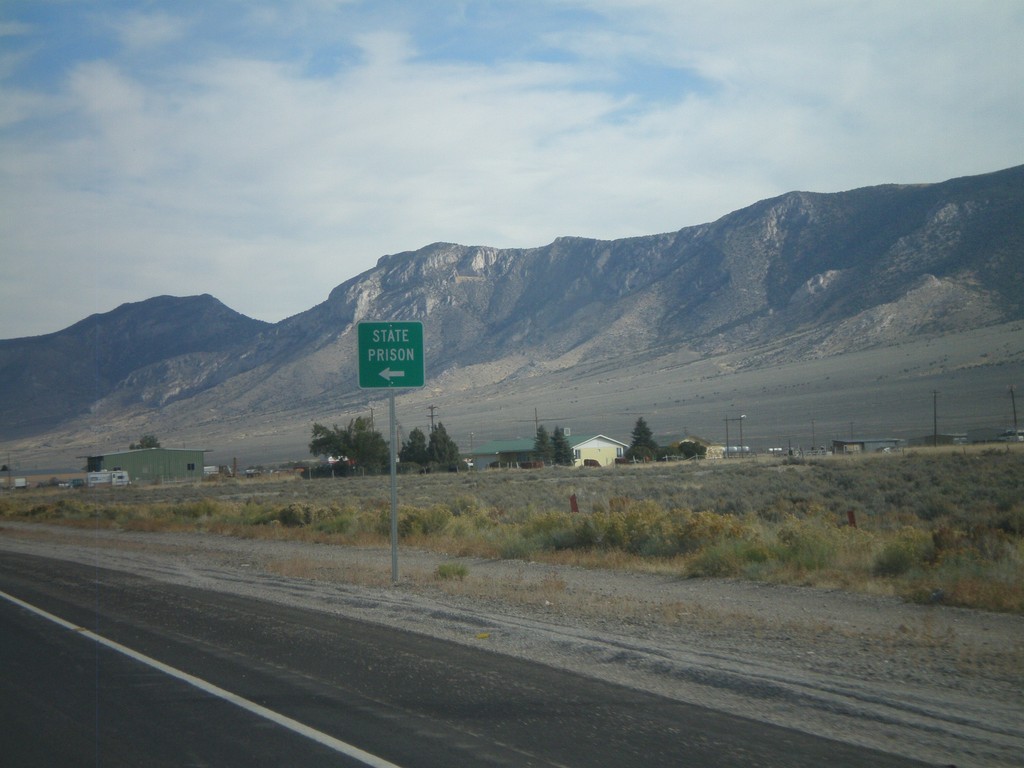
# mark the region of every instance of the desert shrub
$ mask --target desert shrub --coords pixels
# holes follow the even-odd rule
[[[172,505],[169,510],[174,517],[193,519],[215,517],[222,513],[221,504],[215,500],[208,498],[200,498]]]
[[[313,516],[313,511],[310,505],[298,502],[293,502],[278,510],[276,517],[277,521],[282,525],[288,527],[295,527],[309,524],[312,520]]]
[[[455,538],[476,539],[484,532],[499,525],[499,516],[486,513],[478,509],[474,510],[455,515],[447,525],[446,531],[450,537]]]
[[[907,527],[898,533],[896,537],[887,542],[876,556],[872,568],[873,575],[887,577],[901,576],[914,569],[923,567],[933,560],[935,555],[935,544],[926,531]]]
[[[577,540],[586,546],[607,549],[618,549],[631,554],[650,556],[667,556],[679,552],[681,534],[678,522],[656,501],[609,500],[608,512],[597,512],[576,524]]]
[[[52,518],[57,516],[53,506],[49,504],[35,504],[22,513],[27,517],[48,518]]]
[[[448,501],[448,507],[451,513],[455,516],[470,515],[479,511],[480,507],[479,501],[474,497],[463,494],[459,494]]]
[[[95,511],[95,506],[78,498],[63,498],[56,501],[55,508],[56,516],[76,519],[91,517]]]
[[[744,538],[724,538],[707,545],[689,559],[687,563],[687,573],[691,576],[718,577],[739,576],[749,571],[752,566],[760,566],[768,562],[772,556],[771,550],[759,537],[752,536]]]
[[[829,525],[819,518],[811,518],[803,520],[791,519],[782,524],[776,534],[775,559],[801,573],[821,570],[832,564],[837,554],[839,542],[836,528]]]
[[[1019,546],[1013,555],[995,563],[986,563],[979,561],[942,562],[932,569],[917,574],[906,581],[900,593],[912,601],[924,603],[939,603],[1001,612],[1024,613],[1024,554]]]
[[[725,540],[736,540],[743,536],[744,532],[743,523],[737,517],[706,511],[695,513],[687,513],[684,517],[680,533],[681,552],[694,551]]]
[[[435,504],[425,508],[400,506],[398,510],[398,527],[399,535],[403,537],[415,535],[430,535],[442,532],[452,519],[452,511],[442,504]],[[388,520],[388,530],[390,530],[390,508],[387,512]]]
[[[500,529],[494,541],[499,557],[511,560],[529,560],[537,549],[517,530]]]
[[[937,563],[948,563],[974,561],[987,562],[996,562],[1013,556],[1015,541],[1019,542],[1021,538],[1008,535],[998,528],[981,525],[972,525],[968,530],[948,525],[942,525],[935,529],[931,535],[933,546],[933,560]]]
[[[346,534],[351,532],[356,528],[357,516],[354,510],[350,508],[330,507],[319,518],[314,524],[315,529],[319,532],[327,534]]]
[[[577,536],[575,522],[570,514],[561,512],[546,512],[531,516],[519,526],[520,534],[529,545],[532,550],[553,551],[573,548],[580,545]]]
[[[468,574],[468,567],[461,563],[453,562],[443,563],[438,565],[435,572],[436,577],[441,580],[450,580],[454,579],[463,580]]]
[[[1009,535],[1020,536],[1024,535],[1024,503],[1013,501],[1003,501],[998,505],[992,521],[993,527]]]
[[[337,508],[308,502],[300,502],[296,501],[281,507],[266,506],[255,511],[254,523],[263,525],[276,524],[291,528],[319,525],[337,516]]]

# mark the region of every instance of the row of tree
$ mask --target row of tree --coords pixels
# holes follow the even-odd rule
[[[356,469],[370,473],[387,472],[389,465],[389,447],[385,439],[369,419],[359,417],[351,420],[343,429],[336,424],[330,427],[314,422],[309,450],[312,455],[336,458],[338,470],[344,475]],[[461,461],[460,448],[448,434],[443,424],[439,422],[427,433],[415,427],[401,446],[398,455],[403,471],[458,467]],[[626,458],[638,461],[648,461],[673,456],[685,458],[702,457],[706,452],[706,445],[698,441],[684,441],[667,446],[659,446],[645,420],[641,416],[635,424]],[[556,426],[552,434],[541,424],[537,429],[532,454],[534,460],[558,466],[572,466],[575,462],[573,448],[563,428]]]
[[[702,458],[706,456],[707,448],[706,441],[690,439],[681,441],[665,446],[661,446],[655,441],[651,430],[644,419],[639,417],[631,434],[631,444],[626,454],[627,458],[637,461],[648,461],[673,457],[677,457],[685,459]]]
[[[357,468],[362,471],[373,473],[386,472],[389,467],[390,456],[388,443],[368,418],[358,417],[350,421],[344,429],[335,424],[332,428],[315,422],[312,428],[312,437],[309,447],[311,455],[335,458],[342,474],[346,474]],[[456,466],[460,460],[460,449],[448,434],[443,424],[439,422],[430,432],[429,438],[420,428],[414,428],[400,448],[398,456],[404,471]]]
[[[551,436],[544,426],[540,425],[537,429],[534,445],[533,456],[535,460],[559,466],[573,466],[575,461],[573,450],[569,441],[562,428],[556,426]]]
[[[670,456],[680,456],[684,458],[703,457],[706,453],[706,445],[699,441],[683,441],[666,446],[659,446],[655,440],[652,431],[643,417],[639,417],[631,433],[631,443],[625,454],[625,458],[636,461],[649,461]],[[575,462],[574,452],[569,441],[560,427],[555,428],[553,436],[549,436],[545,426],[538,426],[534,446],[534,458],[549,464],[572,466]]]

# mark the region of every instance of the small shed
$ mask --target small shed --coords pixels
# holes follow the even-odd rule
[[[202,479],[204,474],[204,454],[209,451],[198,449],[149,448],[124,451],[87,457],[87,472],[122,470],[127,472],[132,483],[143,483],[197,481]]]
[[[906,441],[896,438],[866,438],[854,439],[832,439],[832,450],[833,454],[867,453],[896,451],[902,448]]]

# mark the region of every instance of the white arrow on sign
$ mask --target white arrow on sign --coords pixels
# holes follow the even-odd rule
[[[393,371],[389,368],[385,368],[385,369],[381,371],[379,375],[384,378],[390,382],[392,378],[400,378],[405,376],[406,372],[403,370],[397,370]]]

